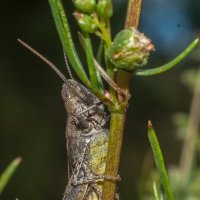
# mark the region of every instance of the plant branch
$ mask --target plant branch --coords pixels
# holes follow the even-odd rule
[[[137,28],[139,24],[141,9],[142,4],[142,0],[129,0],[126,19],[125,26],[125,28],[134,27],[136,27]]]
[[[107,157],[105,174],[110,176],[116,177],[118,174],[122,144],[123,140],[123,136],[125,123],[126,111],[127,103],[129,96],[129,87],[132,75],[131,73],[125,72],[121,70],[117,73],[116,78],[116,82],[119,87],[126,91],[127,91],[127,95],[125,99],[120,99],[120,96],[119,98],[119,102],[125,104],[124,108],[124,112],[122,113],[111,112],[110,133],[110,134]],[[139,21],[141,9],[142,0],[129,0],[128,8],[127,11],[127,15],[125,24],[125,28],[133,27],[133,26],[137,28]],[[103,190],[102,199],[105,200],[111,200],[115,199],[116,191],[116,182],[112,182],[107,180],[105,180],[103,184]]]
[[[117,177],[118,173],[118,169],[120,160],[120,156],[122,144],[124,127],[125,119],[125,115],[123,114],[117,113],[113,113],[111,115],[111,119],[110,126],[111,128],[110,130],[109,151],[113,152],[112,153],[108,153],[107,156],[107,162],[109,161],[112,160],[112,162],[107,163],[106,167],[105,175],[112,176],[113,178]],[[103,186],[103,200],[111,200],[115,199],[116,183],[117,182],[112,182],[108,180],[105,180]],[[117,126],[117,130],[116,128]]]

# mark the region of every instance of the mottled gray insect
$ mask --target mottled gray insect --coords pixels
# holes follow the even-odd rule
[[[109,130],[104,127],[106,120],[106,114],[104,110],[104,106],[94,94],[82,85],[75,81],[71,79],[63,84],[62,95],[67,113],[67,122],[66,131],[67,143],[68,163],[69,161],[68,174],[69,180],[64,195],[63,200],[84,200],[82,199],[92,200],[101,199],[102,189],[102,182],[105,177],[104,175],[107,151]]]
[[[102,200],[102,183],[105,178],[116,182],[119,178],[104,175],[105,169],[109,135],[109,130],[105,126],[107,119],[104,106],[101,102],[91,91],[73,79],[66,79],[64,75],[47,59],[21,40],[17,40],[23,45],[39,57],[51,67],[61,78],[64,82],[61,93],[67,113],[67,120],[66,133],[65,133],[67,141],[68,169],[68,182],[63,196],[63,200]]]

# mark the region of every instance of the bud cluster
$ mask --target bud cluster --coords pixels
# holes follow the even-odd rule
[[[98,27],[96,23],[97,18],[99,17],[99,18],[104,20],[109,19],[112,15],[113,14],[112,9],[112,5],[111,0],[97,0],[99,1],[93,0],[72,0],[73,3],[76,9],[75,13],[74,11],[74,16],[79,26],[83,32],[89,33],[93,33],[97,31]]]

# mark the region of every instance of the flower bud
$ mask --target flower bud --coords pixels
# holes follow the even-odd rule
[[[86,13],[92,13],[95,9],[96,4],[96,0],[72,0],[73,4],[74,4],[75,8],[81,12]]]
[[[94,21],[93,16],[91,15],[81,13],[77,11],[76,10],[73,14],[79,26],[83,32],[88,33],[94,33],[98,28]]]
[[[141,67],[147,64],[148,58],[150,54],[151,51],[155,49],[150,39],[145,36],[145,35],[141,33],[136,29],[132,27],[133,28],[125,29],[123,30],[118,33],[114,39],[112,46],[109,48],[107,54],[109,59],[114,66],[118,69],[123,69],[131,71],[137,67]]]
[[[96,11],[99,17],[105,19],[107,19],[111,17],[113,13],[112,7],[112,3],[111,0],[99,0],[96,7]]]

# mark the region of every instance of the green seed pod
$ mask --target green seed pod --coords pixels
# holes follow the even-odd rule
[[[92,13],[95,9],[96,4],[96,0],[72,0],[73,3],[76,9],[81,12],[86,13]]]
[[[91,15],[81,13],[77,11],[76,10],[73,14],[79,26],[83,32],[88,33],[94,33],[98,28],[94,21],[93,16]]]
[[[108,19],[109,18],[113,15],[112,4],[111,0],[99,0],[96,7],[96,11],[99,17],[104,19]]]
[[[118,33],[114,39],[113,44],[108,50],[107,54],[109,59],[114,66],[118,69],[122,69],[130,71],[136,68],[137,67],[141,67],[147,64],[148,58],[150,54],[151,51],[155,49],[150,39],[145,36],[145,35],[141,33],[136,29],[132,27],[133,28],[125,29],[123,30]]]

